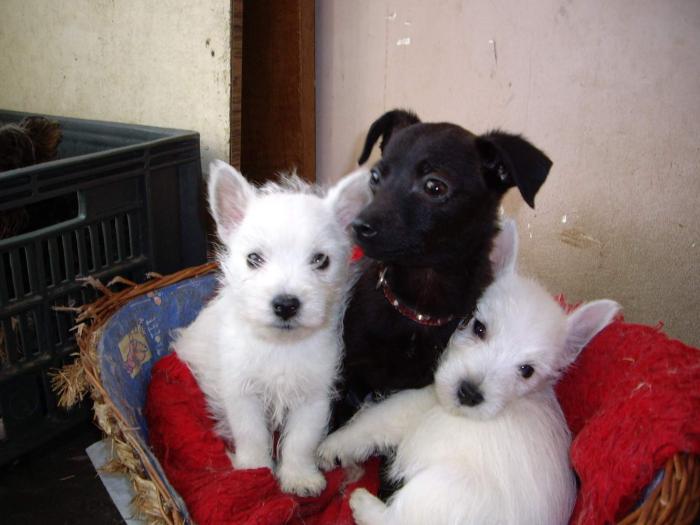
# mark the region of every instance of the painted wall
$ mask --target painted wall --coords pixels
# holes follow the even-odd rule
[[[317,171],[319,179],[334,180],[352,168],[370,122],[393,107],[413,107],[425,121],[453,121],[479,134],[494,127],[524,134],[554,160],[554,167],[532,210],[511,190],[504,202],[505,212],[518,220],[521,238],[521,269],[540,278],[553,293],[564,292],[571,302],[610,296],[623,304],[628,321],[655,324],[663,319],[667,333],[700,347],[700,207],[700,4],[697,0],[641,1],[563,0],[516,1],[324,0],[317,1]]]
[[[0,108],[38,113],[196,130],[200,132],[204,162],[213,157],[229,159],[230,54],[231,0],[160,0],[153,2],[132,0],[1,0],[0,5]]]

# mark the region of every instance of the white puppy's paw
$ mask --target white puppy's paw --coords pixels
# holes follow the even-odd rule
[[[273,465],[271,457],[265,453],[257,453],[242,451],[234,452],[227,450],[226,452],[234,468],[240,470],[263,468],[268,468],[272,469]]]
[[[336,431],[325,438],[319,446],[317,450],[318,464],[324,470],[333,470],[336,466],[336,460],[340,461],[342,466],[355,464],[350,454],[347,453],[347,445],[342,431]]]
[[[324,476],[315,466],[307,467],[285,467],[283,464],[278,470],[277,474],[282,491],[288,493],[292,493],[304,497],[317,496],[322,492],[326,485],[326,480]]]
[[[322,444],[317,451],[317,463],[320,469],[324,471],[329,471],[334,470],[337,466],[336,457],[333,453],[321,448]]]
[[[351,495],[349,502],[350,507],[352,511],[354,519],[358,525],[373,525],[384,522],[383,517],[386,507],[382,501],[363,488],[357,488]]]

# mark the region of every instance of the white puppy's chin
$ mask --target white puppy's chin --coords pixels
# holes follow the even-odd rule
[[[500,404],[491,402],[485,402],[473,407],[458,405],[456,408],[457,412],[463,417],[467,417],[476,420],[485,420],[492,419],[500,413],[503,407]]]
[[[285,332],[290,332],[295,330],[301,326],[298,323],[289,321],[284,321],[278,322],[273,323],[270,327],[274,330],[279,330]]]
[[[289,342],[302,340],[313,335],[326,325],[324,323],[312,324],[304,323],[291,319],[287,321],[275,320],[265,323],[251,323],[256,327],[255,331],[259,338],[266,340]]]

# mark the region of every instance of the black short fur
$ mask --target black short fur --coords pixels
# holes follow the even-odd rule
[[[371,125],[359,162],[365,162],[377,140],[381,137],[382,158],[372,169],[373,200],[360,214],[353,225],[358,243],[367,257],[363,274],[356,286],[344,320],[345,356],[343,370],[343,398],[336,408],[335,425],[345,421],[368,394],[382,395],[398,390],[423,387],[432,382],[436,361],[462,318],[470,316],[482,291],[493,281],[489,255],[497,229],[497,213],[503,195],[509,187],[517,186],[526,202],[534,208],[534,197],[547,176],[552,163],[547,156],[521,137],[497,131],[478,136],[456,125],[447,123],[422,123],[414,113],[395,109],[383,115]],[[441,327],[423,326],[403,316],[386,299],[377,283],[380,264],[387,268],[386,278],[392,291],[403,303],[420,312],[436,317],[455,315],[454,320]]]

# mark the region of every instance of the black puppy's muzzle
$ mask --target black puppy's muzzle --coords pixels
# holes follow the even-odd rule
[[[357,218],[352,223],[352,227],[358,239],[371,239],[377,235],[377,230],[370,224],[364,220]]]

